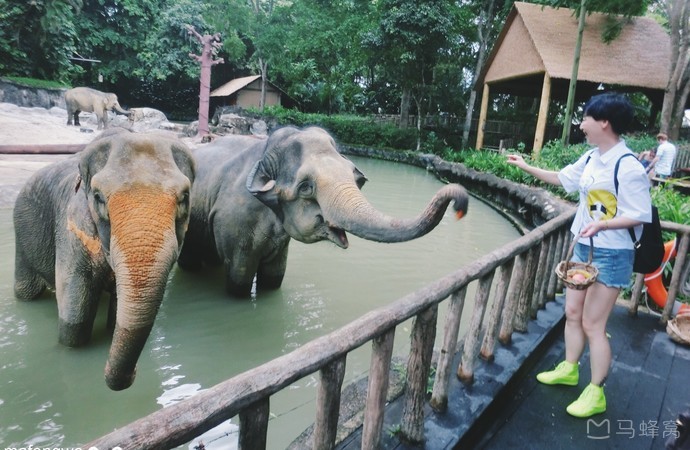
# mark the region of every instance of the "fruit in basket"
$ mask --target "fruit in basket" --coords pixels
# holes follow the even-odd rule
[[[591,278],[591,274],[585,270],[581,269],[571,269],[567,271],[567,278],[572,281],[580,283],[584,282]]]

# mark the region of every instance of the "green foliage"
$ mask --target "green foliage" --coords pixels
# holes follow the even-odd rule
[[[673,181],[660,185],[652,189],[651,193],[653,204],[658,207],[660,219],[670,221],[681,224],[690,225],[690,201],[688,201],[688,196],[681,193],[673,189]]]
[[[3,77],[1,78],[12,82],[12,83],[23,86],[32,88],[45,89],[54,89],[68,88],[72,87],[64,83],[52,81],[36,79],[32,78],[24,77],[13,77]]]

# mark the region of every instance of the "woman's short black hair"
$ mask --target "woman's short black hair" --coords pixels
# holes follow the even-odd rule
[[[607,120],[611,125],[613,131],[618,135],[627,132],[633,118],[633,107],[628,97],[619,93],[611,92],[593,96],[587,103],[584,108],[584,115],[591,117],[596,120]]]

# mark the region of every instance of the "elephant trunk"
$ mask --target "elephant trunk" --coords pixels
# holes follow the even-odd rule
[[[106,383],[110,389],[119,390],[128,388],[134,381],[137,362],[152,328],[163,297],[169,273],[178,255],[179,247],[175,231],[175,197],[157,192],[139,191],[135,194],[117,194],[112,196],[109,202],[111,221],[111,261],[116,279],[117,305],[115,330],[105,371]]]
[[[126,110],[122,108],[119,104],[115,104],[113,108],[114,111],[120,114],[127,115],[128,115],[132,112],[130,110]]]
[[[355,184],[347,187],[340,186],[332,191],[326,206],[326,215],[331,222],[331,226],[341,228],[357,236],[368,240],[386,243],[403,242],[423,236],[435,228],[441,220],[450,202],[454,202],[453,207],[458,218],[462,218],[467,212],[468,200],[468,195],[465,189],[457,184],[449,184],[441,188],[434,196],[421,214],[412,219],[399,219],[388,216],[375,209],[366,199]]]

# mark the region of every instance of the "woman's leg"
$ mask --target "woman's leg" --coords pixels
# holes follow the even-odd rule
[[[582,324],[586,294],[591,290],[593,286],[586,290],[577,290],[566,288],[565,313],[566,319],[564,335],[566,351],[565,356],[565,360],[573,364],[577,364],[584,350],[586,340],[586,336]]]
[[[611,362],[611,351],[608,339],[606,335],[606,326],[608,318],[618,297],[620,289],[606,286],[596,281],[587,291],[581,320],[582,328],[589,344],[591,369],[591,384],[602,385],[608,373]]]

